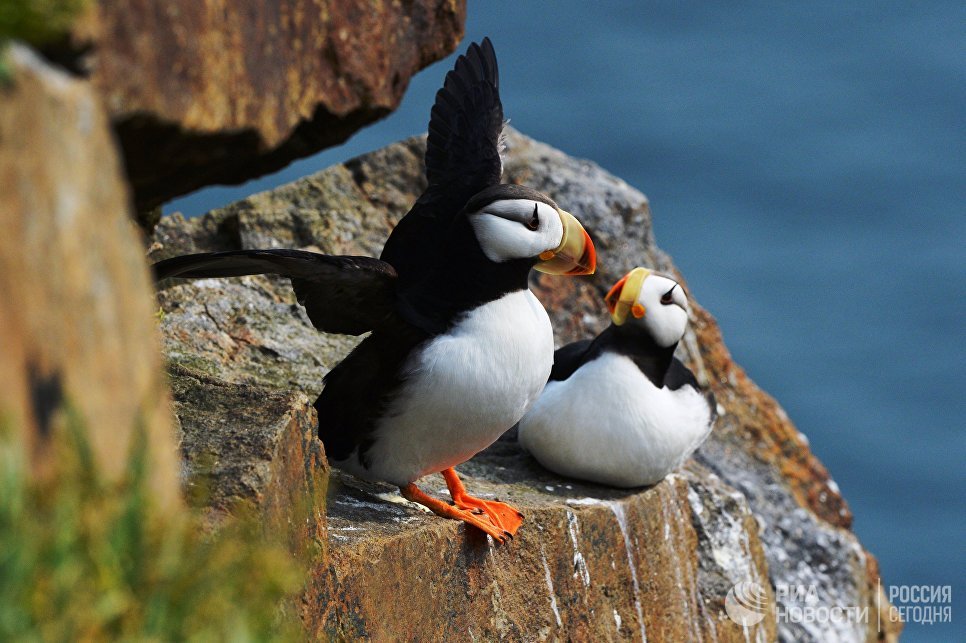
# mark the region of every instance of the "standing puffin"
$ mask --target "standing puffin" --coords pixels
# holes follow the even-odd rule
[[[445,517],[465,521],[504,543],[521,525],[523,515],[507,504],[470,497],[453,468],[488,446],[522,417],[544,387],[553,363],[553,335],[548,315],[527,285],[531,268],[555,275],[592,275],[597,259],[592,241],[576,219],[545,195],[526,187],[500,183],[502,172],[500,149],[504,118],[498,91],[498,68],[491,42],[473,43],[448,74],[432,108],[425,158],[428,187],[389,236],[380,258],[328,255],[288,249],[246,250],[187,255],[155,263],[155,278],[208,278],[272,273],[289,277],[297,297],[315,327],[324,332],[368,336],[324,378],[324,388],[315,403],[319,420],[319,434],[332,464],[362,478],[399,485],[403,496]],[[426,495],[413,483],[424,475],[442,472],[455,506]]]
[[[703,395],[692,372],[672,355],[687,326],[689,308],[686,294],[680,284],[668,277],[638,266],[617,282],[604,299],[614,322],[594,339],[572,343],[556,351],[554,366],[544,392],[519,424],[519,442],[545,467],[562,475],[618,487],[634,487],[655,484],[684,462],[708,436],[716,415],[713,394]]]

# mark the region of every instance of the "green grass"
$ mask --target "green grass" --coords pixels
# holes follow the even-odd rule
[[[303,581],[290,554],[281,545],[268,543],[254,517],[236,519],[212,535],[203,534],[197,518],[186,512],[162,515],[153,509],[145,477],[146,448],[143,438],[133,447],[125,480],[107,483],[98,473],[77,421],[67,421],[58,446],[58,473],[55,479],[28,483],[22,452],[0,425],[0,641],[102,641],[125,640],[186,641],[253,641],[302,639],[297,619],[282,607]]]
[[[11,39],[20,40],[36,46],[45,44],[64,37],[73,22],[89,2],[89,0],[3,0],[0,4],[0,41]]]
[[[40,47],[56,42],[65,40],[72,25],[91,0],[0,0],[0,89],[8,87],[12,80],[12,73],[7,59],[7,43],[12,40],[19,40],[35,47]]]

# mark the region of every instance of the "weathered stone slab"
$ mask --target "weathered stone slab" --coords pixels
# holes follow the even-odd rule
[[[189,502],[204,509],[210,526],[215,527],[227,516],[243,508],[254,508],[262,512],[266,533],[283,536],[295,553],[308,552],[325,539],[325,499],[328,468],[321,442],[316,438],[316,419],[314,410],[304,394],[263,387],[230,384],[176,365],[170,373],[175,409],[181,423],[182,479]]]
[[[634,640],[669,641],[704,640],[745,641],[743,629],[723,616],[726,592],[737,582],[756,579],[767,585],[767,572],[754,518],[742,496],[696,465],[646,491],[621,491],[557,478],[542,469],[511,442],[501,442],[459,469],[472,491],[484,498],[498,497],[525,508],[526,522],[514,541],[499,547],[474,530],[449,524],[406,503],[390,486],[366,484],[343,474],[335,474],[328,520],[330,550],[327,565],[319,567],[303,602],[303,619],[318,639],[353,640]],[[773,618],[749,630],[750,639],[773,640],[776,632]],[[424,487],[445,495],[441,477],[425,478]]]

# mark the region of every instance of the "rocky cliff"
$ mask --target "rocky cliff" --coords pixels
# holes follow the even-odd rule
[[[89,428],[88,437],[96,462],[111,479],[123,474],[136,429],[144,429],[151,452],[151,485],[158,499],[169,506],[178,504],[177,469],[168,396],[164,381],[148,271],[135,225],[131,222],[128,191],[104,110],[90,86],[49,65],[27,47],[16,45],[1,53],[10,75],[0,89],[0,301],[0,432],[12,426],[16,440],[29,454],[34,472],[50,477],[55,467],[52,443],[70,415]]]
[[[16,44],[1,54],[5,83],[0,86],[0,379],[0,424],[31,457],[32,476],[56,470],[49,448],[71,414],[85,427],[97,464],[113,477],[121,476],[137,430],[144,429],[150,447],[149,476],[153,498],[177,512],[180,486],[215,528],[242,504],[257,507],[266,528],[314,560],[298,608],[310,637],[322,639],[423,640],[892,640],[898,632],[875,632],[877,565],[849,530],[850,513],[833,482],[780,408],[730,360],[713,319],[697,305],[681,355],[719,399],[721,417],[710,440],[681,471],[650,489],[623,492],[551,476],[520,450],[511,433],[460,469],[474,493],[512,500],[528,517],[516,540],[499,548],[462,525],[427,515],[386,486],[367,484],[328,470],[311,405],[324,375],[356,341],[315,332],[284,281],[266,277],[164,284],[158,295],[163,314],[156,323],[150,282],[131,214],[205,184],[242,181],[339,141],[396,106],[413,72],[452,51],[462,34],[465,3],[459,0],[384,2],[286,0],[272,3],[88,1],[66,40],[45,51],[61,68]],[[178,216],[162,220],[150,242],[152,260],[190,251],[279,246],[373,255],[422,189],[422,140],[409,140],[187,222]],[[603,322],[600,295],[627,267],[640,263],[675,270],[654,242],[646,197],[596,166],[511,133],[506,178],[546,191],[585,221],[602,255],[601,271],[592,279],[562,280],[534,275],[533,288],[551,312],[559,343],[596,333]],[[771,590],[789,586],[810,588],[815,605],[869,608],[867,621],[790,622],[777,616],[796,602]],[[727,591],[746,580],[760,584],[767,608],[760,622],[744,630],[725,614]],[[170,387],[165,386],[159,343],[163,343]],[[429,479],[426,489],[438,493],[444,484]]]
[[[877,565],[849,529],[851,516],[833,481],[776,402],[755,386],[729,356],[713,318],[698,305],[680,354],[718,399],[720,418],[710,439],[680,472],[646,490],[620,491],[559,478],[540,468],[517,444],[512,433],[460,468],[469,488],[483,496],[511,500],[528,518],[515,541],[499,548],[464,525],[430,516],[400,498],[395,488],[364,483],[328,469],[313,432],[316,420],[311,404],[325,374],[357,340],[316,333],[285,281],[270,277],[163,283],[161,331],[181,427],[184,480],[216,522],[238,502],[260,506],[273,529],[284,529],[295,548],[323,544],[299,607],[310,635],[330,639],[415,640],[893,640],[897,631],[877,632]],[[298,247],[330,253],[378,255],[385,237],[424,187],[421,139],[411,139],[189,221],[177,215],[162,220],[155,233],[152,260],[188,252],[258,247]],[[605,321],[599,304],[604,290],[629,267],[641,263],[675,272],[672,262],[655,244],[647,198],[597,166],[510,132],[505,178],[543,190],[582,219],[597,244],[602,263],[595,277],[565,280],[534,274],[532,287],[551,312],[559,344],[597,332]],[[798,606],[786,595],[774,595],[772,587],[808,587],[814,605],[868,608],[866,621],[791,622],[776,615]],[[765,590],[766,617],[745,629],[726,616],[725,599],[734,584],[751,581]],[[427,491],[442,492],[442,479],[424,481]]]

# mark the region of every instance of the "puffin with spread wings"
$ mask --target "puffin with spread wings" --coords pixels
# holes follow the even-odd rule
[[[362,478],[396,484],[408,500],[422,504],[440,516],[461,520],[504,542],[521,526],[523,516],[509,504],[470,497],[453,468],[488,446],[525,414],[542,390],[553,366],[554,342],[549,316],[528,287],[530,268],[556,275],[592,275],[597,264],[593,242],[577,220],[544,194],[520,185],[502,184],[501,136],[504,124],[496,58],[489,38],[472,44],[447,75],[432,108],[425,158],[428,187],[392,232],[379,259],[360,256],[337,256],[287,249],[245,250],[187,255],[161,261],[154,266],[156,278],[203,278],[266,274],[287,276],[313,324],[322,332],[355,335],[372,333],[324,377],[324,388],[315,403],[319,420],[319,434],[332,464]],[[444,476],[454,505],[426,495],[414,484],[420,477],[439,472]]]

